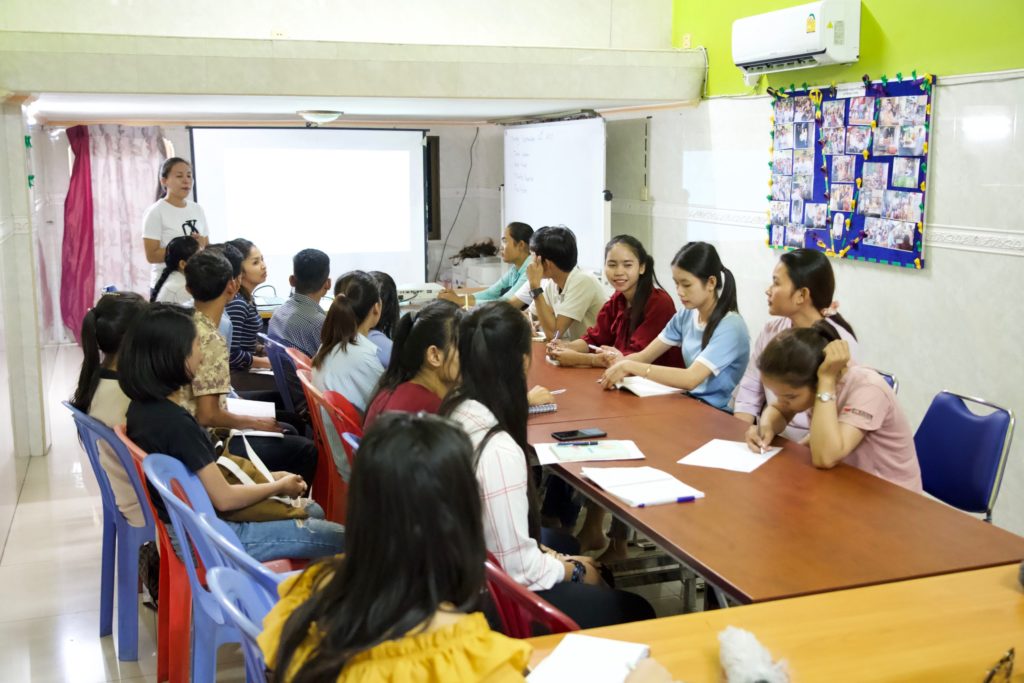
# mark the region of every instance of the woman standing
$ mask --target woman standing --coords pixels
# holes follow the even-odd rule
[[[192,168],[189,162],[179,157],[172,157],[164,162],[161,168],[159,181],[164,195],[148,208],[143,217],[143,240],[147,261],[153,265],[151,285],[155,284],[164,269],[166,247],[173,238],[181,236],[194,236],[202,248],[208,244],[208,228],[205,214],[201,206],[188,198],[192,191],[193,183]]]

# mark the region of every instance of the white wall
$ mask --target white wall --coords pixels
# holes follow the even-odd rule
[[[834,261],[841,311],[857,331],[865,364],[895,372],[900,380],[900,401],[913,426],[918,424],[934,395],[942,389],[983,397],[1024,415],[1024,376],[1019,345],[1024,333],[1019,294],[1024,288],[1024,222],[1017,206],[1024,182],[1024,79],[1001,83],[948,85],[937,87],[931,158],[929,164],[925,270],[915,271],[848,261]],[[613,204],[613,226],[650,222],[659,277],[669,282],[668,260],[689,239],[714,242],[726,264],[737,277],[740,311],[755,335],[768,317],[764,292],[778,254],[765,246],[770,104],[766,98],[713,100],[691,109],[654,114],[651,129],[651,202],[619,197]],[[1024,435],[1018,433],[994,516],[995,524],[1024,534]],[[987,143],[970,139],[979,124],[988,132],[1000,125],[991,117],[1007,117],[1006,133]]]
[[[671,48],[672,0],[515,0],[307,0],[182,0],[171,4],[162,0],[4,0],[0,5],[0,30],[35,32],[115,34],[147,36],[201,37],[429,44],[653,49]]]

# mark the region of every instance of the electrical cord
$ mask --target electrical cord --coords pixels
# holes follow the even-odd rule
[[[478,138],[480,129],[477,125],[475,134],[469,149],[469,164],[462,197],[459,204],[451,225],[448,230],[441,250],[438,265],[433,280],[437,281],[445,256],[445,251],[452,232],[456,224],[468,192],[468,186],[473,166],[473,151]]]

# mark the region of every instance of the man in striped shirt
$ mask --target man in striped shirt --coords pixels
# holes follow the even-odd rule
[[[320,345],[321,333],[325,315],[318,302],[331,287],[329,256],[318,249],[305,249],[293,256],[293,273],[288,280],[295,291],[290,298],[273,313],[268,329],[270,336],[300,350],[311,357],[315,355]]]

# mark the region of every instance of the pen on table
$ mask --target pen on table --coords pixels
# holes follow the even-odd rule
[[[562,332],[561,330],[556,330],[552,338],[552,341],[556,341],[559,339]]]
[[[566,446],[570,447],[581,446],[591,446],[600,444],[596,441],[587,441],[585,442],[581,441],[579,442],[566,442],[555,444],[557,446]]]
[[[549,393],[553,395],[558,395],[562,394],[566,392],[566,389],[562,388],[562,389],[551,390]]]
[[[677,503],[693,502],[696,498],[692,496],[685,496],[676,498],[674,502]],[[643,508],[648,506],[647,504],[641,503],[636,507]],[[668,502],[673,502],[672,500]]]

